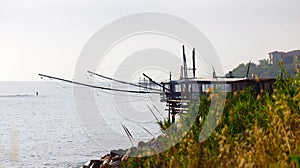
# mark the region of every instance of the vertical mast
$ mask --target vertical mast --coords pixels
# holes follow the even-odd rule
[[[183,90],[180,92],[182,92],[181,95],[182,96],[181,99],[189,99],[190,95],[189,96],[189,91],[188,87],[189,87],[188,81],[187,66],[186,60],[185,49],[184,45],[182,46],[183,48],[183,65],[184,81]]]
[[[247,78],[249,78],[249,74],[250,70],[251,60],[248,64],[245,78],[249,79]]]
[[[193,48],[192,56],[193,64],[193,78],[197,77],[196,76],[196,71],[195,58],[195,48]]]
[[[184,45],[182,46],[183,50],[183,70],[184,78],[187,79],[188,78],[187,73],[187,65],[186,60],[185,49]]]

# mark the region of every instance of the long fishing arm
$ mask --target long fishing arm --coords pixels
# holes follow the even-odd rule
[[[161,92],[156,92],[142,91],[126,90],[120,89],[116,89],[104,87],[92,85],[79,82],[77,82],[65,79],[60,78],[47,75],[42,74],[38,74],[39,76],[48,78],[57,80],[69,83],[71,83],[79,85],[88,87],[98,89],[114,91],[122,92],[135,93],[145,94],[154,93],[158,94]]]
[[[156,82],[151,78],[145,74],[143,73],[144,76],[149,79],[149,81],[155,84],[156,85],[160,86],[160,87],[165,89],[171,92],[173,92],[171,90]]]
[[[100,74],[95,73],[90,71],[86,71],[89,73],[96,76],[106,79],[117,82],[124,84],[127,84],[133,86],[142,88],[152,90],[161,91],[161,90],[150,88],[145,86],[139,85],[132,83],[124,81],[119,80],[104,76]]]

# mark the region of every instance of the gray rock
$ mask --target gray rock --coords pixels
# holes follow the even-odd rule
[[[121,164],[120,160],[113,162],[108,165],[112,166],[112,168],[121,168]]]
[[[138,148],[142,148],[146,146],[146,143],[144,141],[140,141],[138,144]]]
[[[117,150],[111,150],[110,154],[113,158],[115,155],[122,155],[120,156],[124,155],[126,155],[124,154],[128,151],[126,150],[121,149]]]

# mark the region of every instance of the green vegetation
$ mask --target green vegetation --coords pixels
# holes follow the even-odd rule
[[[221,167],[299,167],[300,163],[300,76],[299,72],[294,78],[282,69],[284,74],[283,77],[277,77],[272,95],[266,92],[261,92],[258,96],[254,95],[251,89],[247,89],[238,93],[230,93],[227,97],[224,111],[218,126],[210,137],[205,142],[199,142],[198,138],[203,125],[203,120],[196,120],[191,129],[181,141],[165,152],[151,156],[145,157],[132,157],[122,163],[122,167]],[[198,116],[207,116],[210,105],[211,98],[218,95],[211,94],[210,97],[201,97]],[[189,126],[189,120],[185,119],[190,116],[188,115],[179,119],[177,123],[178,127],[178,131],[180,131],[180,127]],[[161,122],[162,130],[170,123]],[[172,139],[167,140],[172,142]]]
[[[269,60],[267,59],[262,59],[261,61],[260,59],[258,64],[252,63],[250,65],[249,77],[251,77],[252,74],[256,74],[258,77],[263,78],[272,77],[276,77],[281,69],[280,70],[280,66],[277,64],[269,64]],[[289,75],[295,76],[296,74],[295,67],[298,66],[299,66],[299,61],[300,57],[299,56],[298,61],[296,57],[295,60],[290,63],[285,63],[283,64],[284,68]],[[237,77],[245,77],[248,65],[249,64],[246,64],[242,63],[232,70],[234,76]]]

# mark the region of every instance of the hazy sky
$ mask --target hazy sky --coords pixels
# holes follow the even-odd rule
[[[87,0],[83,1],[73,0],[0,0],[0,81],[9,80],[39,80],[37,73],[56,74],[68,78],[72,78],[77,59],[82,48],[89,38],[99,29],[113,20],[126,15],[148,11],[165,12],[178,16],[187,20],[201,29],[213,45],[217,52],[223,65],[224,71],[228,71],[240,63],[248,62],[250,60],[256,61],[262,58],[267,58],[267,53],[276,50],[281,50],[286,51],[300,48],[300,0],[195,0],[191,1],[157,0],[146,1],[136,0],[125,0],[121,1],[111,0]]]

